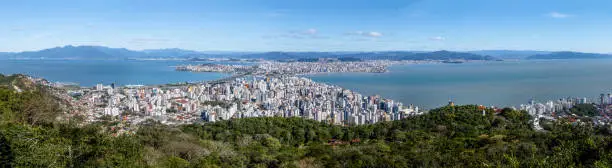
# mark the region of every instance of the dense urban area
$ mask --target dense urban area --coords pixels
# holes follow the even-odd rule
[[[214,81],[162,85],[156,86],[100,84],[93,87],[70,86],[22,75],[0,76],[0,167],[457,167],[612,167],[612,131],[609,116],[612,111],[612,95],[603,93],[597,101],[584,98],[566,98],[539,103],[533,100],[517,107],[488,107],[481,105],[455,105],[451,100],[447,106],[426,110],[414,105],[387,99],[377,95],[364,95],[336,86],[315,82],[299,75],[308,73],[350,72],[383,73],[392,61],[343,62],[268,62],[255,65],[227,65],[209,64],[177,66],[175,70],[233,73],[231,77]]]
[[[612,0],[4,0],[0,1],[0,168],[448,168],[612,168]]]
[[[422,114],[418,107],[412,104],[408,105],[376,95],[367,96],[336,86],[315,82],[307,78],[296,76],[302,74],[332,72],[360,72],[381,73],[386,71],[386,66],[395,63],[388,61],[375,61],[371,62],[309,62],[289,63],[269,62],[251,66],[235,65],[204,64],[196,66],[179,66],[176,70],[228,72],[235,73],[230,77],[213,81],[207,81],[202,83],[153,86],[144,86],[138,85],[120,86],[99,84],[92,88],[69,88],[63,98],[74,107],[73,115],[84,116],[87,122],[96,122],[102,118],[109,117],[123,120],[132,125],[151,119],[168,125],[187,124],[253,117],[299,117],[337,125],[354,125],[369,124],[385,121],[399,120],[407,117]],[[50,86],[55,83],[45,83]]]
[[[259,75],[280,74],[284,75],[301,74],[326,73],[343,72],[354,72],[377,73],[383,73],[388,71],[387,66],[394,64],[404,64],[421,62],[425,61],[399,61],[378,60],[374,61],[344,62],[329,62],[325,61],[319,62],[287,62],[265,61],[256,65],[231,65],[211,64],[211,63],[196,65],[185,65],[177,66],[177,70],[182,71],[205,72],[243,73],[247,73],[255,75]]]
[[[376,95],[364,95],[336,86],[315,82],[307,78],[295,75],[315,73],[340,72],[359,72],[382,73],[387,71],[387,65],[416,62],[376,61],[344,62],[322,62],[266,62],[254,65],[238,65],[204,64],[192,66],[176,66],[179,71],[202,71],[227,72],[235,75],[224,79],[199,83],[152,86],[133,85],[121,86],[99,84],[92,88],[67,88],[67,94],[55,93],[74,106],[72,115],[84,116],[86,122],[95,122],[107,117],[115,118],[133,125],[152,119],[168,125],[188,124],[254,117],[299,117],[337,125],[358,125],[397,120],[421,114],[425,111],[414,104],[405,104]],[[611,112],[612,96],[602,94],[599,101],[590,101],[585,98],[566,98],[537,103],[533,100],[512,108],[525,111],[534,118],[534,129],[541,130],[540,119],[553,120],[560,118],[570,118],[571,120],[591,122],[597,125],[606,125],[611,121],[607,114]],[[584,107],[592,106],[597,113],[578,113],[570,110],[575,106]],[[42,83],[51,87],[66,88],[53,83]],[[489,108],[500,110],[497,106]]]

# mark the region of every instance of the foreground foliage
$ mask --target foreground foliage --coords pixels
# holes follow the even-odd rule
[[[498,114],[489,109],[483,117],[482,112],[474,105],[438,108],[424,115],[398,121],[351,127],[334,126],[314,121],[297,118],[251,118],[175,127],[168,126],[152,121],[143,123],[135,135],[114,136],[104,131],[109,123],[96,123],[83,126],[62,122],[53,122],[59,112],[52,101],[40,101],[46,94],[40,90],[18,93],[8,88],[0,88],[0,110],[2,114],[0,125],[0,167],[612,167],[612,137],[606,129],[596,128],[587,124],[572,124],[565,121],[556,121],[545,133],[531,130],[529,117],[525,112],[505,109]]]

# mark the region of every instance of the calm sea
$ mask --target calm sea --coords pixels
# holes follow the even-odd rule
[[[355,73],[322,74],[310,76],[313,80],[337,85],[357,91],[365,95],[371,95],[376,94],[403,102],[405,104],[413,104],[427,108],[433,108],[448,104],[449,98],[458,104],[480,104],[490,106],[515,106],[527,103],[532,97],[537,101],[553,100],[570,97],[587,97],[591,101],[596,100],[600,93],[609,93],[612,88],[612,60],[552,60],[550,61],[519,61],[487,62],[456,64],[437,64],[399,65],[390,68],[390,73],[379,74]]]
[[[185,64],[197,64],[202,62],[168,61],[150,61],[128,60],[0,60],[0,73],[5,74],[15,74],[17,73],[26,74],[37,77],[41,77],[54,82],[69,82],[76,83],[82,86],[94,86],[98,83],[110,84],[114,83],[118,85],[141,84],[144,85],[199,81],[208,80],[213,80],[228,76],[227,74],[198,72],[183,72],[175,71],[173,66]]]

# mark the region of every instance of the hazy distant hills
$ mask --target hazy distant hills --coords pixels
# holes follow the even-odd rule
[[[389,51],[387,52],[269,52],[249,54],[243,55],[239,57],[244,58],[252,58],[274,60],[300,59],[325,58],[356,58],[364,60],[385,59],[398,59],[402,58],[406,56],[414,55],[414,52],[398,51]]]
[[[444,51],[440,51],[421,53],[415,53],[415,54],[403,57],[402,60],[447,60],[454,59],[473,60],[498,60],[498,58],[486,55],[481,55],[469,53],[457,52],[448,51],[442,50]]]
[[[98,46],[66,46],[62,47],[58,47],[36,51],[31,51],[15,53],[8,53],[3,55],[4,58],[13,59],[67,59],[90,60],[110,60],[133,59],[142,59],[165,58],[176,58],[195,57],[203,55],[199,52],[179,49],[164,49],[152,50],[136,51],[123,48],[113,48]]]
[[[261,53],[255,53],[243,55],[239,56],[239,58],[250,59],[258,59],[277,60],[300,59],[319,58],[336,58],[337,56],[336,54],[327,52],[265,52]]]
[[[551,52],[545,51],[487,50],[462,52],[448,51],[443,50],[431,52],[421,51],[389,51],[367,52],[260,52],[243,52],[221,51],[205,51],[207,52],[178,49],[179,48],[143,50],[139,51],[122,48],[112,48],[100,46],[63,46],[36,51],[32,51],[13,53],[6,53],[0,52],[0,59],[59,59],[94,60],[113,60],[136,59],[181,59],[206,60],[209,58],[230,58],[253,59],[280,60],[311,60],[319,58],[336,58],[350,60],[379,60],[383,59],[392,60],[455,60],[459,59],[466,60],[488,60],[511,59],[589,59],[612,58],[610,54],[583,53],[575,52]]]
[[[530,56],[536,55],[547,54],[552,53],[548,51],[544,51],[524,50],[481,50],[479,51],[468,51],[468,53],[476,54],[481,55],[487,55],[495,57],[502,59],[524,59]]]
[[[612,58],[612,55],[608,54],[587,53],[573,52],[563,51],[565,52],[556,52],[545,54],[540,54],[527,57],[526,59],[607,59]]]
[[[39,51],[31,51],[12,54],[9,56],[14,58],[35,59],[39,58],[42,59],[56,59],[54,58],[63,59],[111,59],[120,57],[119,53],[114,53],[107,50],[99,47],[89,46],[81,46],[77,47],[71,46],[67,46],[63,47],[59,47],[41,50]]]
[[[135,59],[191,59],[196,60],[200,59],[205,60],[208,58],[231,58],[254,59],[279,60],[295,60],[325,58],[338,58],[348,60],[377,60],[381,59],[398,60],[448,60],[452,59],[475,60],[494,60],[498,58],[488,56],[469,53],[446,51],[424,52],[396,51],[374,52],[233,52],[215,51],[203,52],[179,49],[175,48],[167,49],[160,49],[136,51],[123,48],[113,48],[98,46],[65,46],[41,50],[15,53],[9,53],[3,54],[2,58],[7,59],[63,59],[86,60],[112,60]]]
[[[469,53],[477,54],[482,55],[488,55],[502,59],[601,59],[612,58],[612,54],[587,53],[565,51],[559,52],[541,51],[523,50],[484,50],[480,51],[470,51]]]
[[[199,54],[200,52],[188,50],[186,50],[175,48],[169,48],[167,49],[152,49],[142,50],[142,52],[156,54],[161,54],[172,55],[176,54],[181,55],[195,54]]]
[[[389,51],[387,52],[357,52],[353,53],[341,52],[270,52],[251,54],[239,56],[242,58],[252,58],[274,60],[301,59],[324,58],[353,58],[365,60],[378,60],[382,59],[395,60],[452,60],[456,59],[471,60],[497,60],[497,58],[490,56],[459,52],[446,51],[424,52],[393,51]]]

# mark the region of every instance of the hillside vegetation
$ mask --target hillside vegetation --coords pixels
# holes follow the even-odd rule
[[[570,124],[565,121],[554,122],[547,132],[537,132],[531,129],[529,116],[524,112],[505,108],[499,115],[488,108],[484,117],[476,105],[437,108],[424,115],[398,121],[348,127],[336,126],[299,118],[251,118],[173,127],[150,121],[143,123],[135,134],[115,135],[110,126],[123,123],[107,121],[80,126],[75,123],[55,121],[60,111],[52,102],[43,100],[48,94],[41,90],[18,92],[5,88],[0,88],[0,167],[612,167],[612,139],[607,130],[588,125]]]

